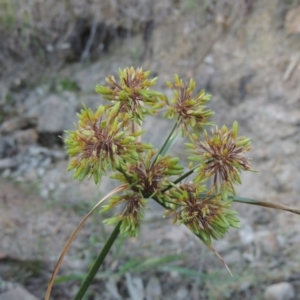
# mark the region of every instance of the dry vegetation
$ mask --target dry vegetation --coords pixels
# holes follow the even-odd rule
[[[66,61],[72,61],[85,60],[88,56],[97,57],[104,51],[108,51],[113,40],[121,39],[125,37],[129,38],[138,32],[147,31],[153,18],[152,4],[148,5],[146,1],[129,1],[122,5],[117,1],[107,1],[97,0],[86,2],[73,0],[54,1],[26,0],[0,0],[0,37],[2,42],[0,46],[0,55],[1,75],[21,63],[38,65],[41,63],[48,66],[57,67]]]
[[[0,0],[0,37],[1,41],[0,50],[0,75],[9,74],[16,68],[20,68],[30,65],[51,67],[57,69],[65,62],[84,60],[88,58],[98,58],[103,51],[108,51],[112,43],[119,42],[124,38],[128,39],[137,34],[141,34],[143,43],[142,47],[147,48],[152,37],[153,25],[157,26],[176,11],[188,17],[203,29],[207,24],[216,23],[221,29],[226,31],[230,27],[231,32],[237,28],[245,15],[250,12],[253,0],[243,1],[204,1],[199,4],[196,0],[170,1],[158,1],[132,0],[124,2],[120,0],[93,0],[88,2],[76,0],[49,1],[35,0]],[[194,38],[196,42],[199,37],[197,32]],[[144,49],[141,56],[145,55],[146,49]],[[196,65],[200,65],[201,61],[197,61]]]

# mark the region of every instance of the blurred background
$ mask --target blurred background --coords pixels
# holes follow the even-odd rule
[[[95,108],[104,101],[93,91],[97,83],[104,84],[106,75],[118,75],[118,68],[133,66],[151,70],[153,76],[159,76],[157,89],[170,96],[165,81],[172,80],[175,73],[187,80],[192,77],[196,80],[198,92],[203,88],[214,96],[209,107],[215,111],[214,123],[230,126],[236,119],[240,124],[240,134],[252,138],[251,156],[253,168],[261,172],[242,174],[243,184],[237,188],[239,195],[299,207],[300,181],[300,0],[127,0],[60,0],[0,0],[0,240],[0,299],[43,299],[47,284],[64,243],[82,217],[115,184],[106,178],[98,188],[90,181],[72,182],[72,175],[66,172],[68,161],[60,138],[66,129],[71,129],[82,104]],[[300,299],[300,218],[287,213],[234,204],[241,220],[242,230],[231,230],[227,236],[213,245],[230,267],[234,277],[230,277],[217,258],[184,228],[172,225],[168,219],[162,220],[163,209],[151,205],[138,238],[118,239],[85,299],[131,299],[135,300],[176,299],[194,300],[201,299]],[[103,216],[95,213],[78,236],[64,262],[53,290],[53,299],[64,300],[73,299],[82,279],[103,245],[112,228],[102,225]],[[159,147],[172,125],[159,115],[144,124],[148,131],[144,137]],[[184,148],[182,140],[172,151],[184,159]]]

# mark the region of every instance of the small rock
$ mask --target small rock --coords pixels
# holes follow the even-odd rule
[[[41,197],[46,200],[49,198],[49,190],[45,188],[43,188],[42,190],[41,188],[40,195]]]
[[[213,65],[214,63],[214,59],[212,55],[207,55],[204,59],[204,61],[206,64]]]
[[[266,231],[262,231],[255,234],[254,242],[256,245],[263,253],[271,255],[276,253],[278,251],[279,247],[278,241],[276,237],[272,232]]]
[[[10,158],[3,158],[5,159],[0,159],[0,169],[4,169],[11,168],[17,166],[18,162],[16,159]]]
[[[296,125],[299,123],[300,119],[300,112],[296,110],[292,111],[288,111],[282,108],[282,106],[278,104],[272,103],[274,104],[269,104],[265,106],[263,111],[261,113],[265,116],[267,121],[274,121],[278,123],[276,124],[287,124]]]
[[[0,85],[0,105],[4,105],[6,100],[6,97],[8,92],[8,88],[6,84],[3,83],[5,82],[1,82]]]
[[[212,58],[212,59],[207,59],[207,61],[205,61],[206,64],[201,65],[197,70],[195,74],[195,79],[197,83],[197,86],[206,89],[209,87],[211,80],[215,72],[215,67],[214,69],[213,64],[214,62],[212,56],[207,56]]]
[[[240,230],[239,229],[239,234],[241,241],[243,245],[248,245],[252,243],[254,239],[254,234],[252,226],[248,225],[250,224],[244,224]]]
[[[214,246],[216,250],[217,248],[218,253],[223,254],[221,253],[226,253],[232,249],[233,248],[232,246],[232,242],[231,244],[228,240],[224,239],[219,239],[221,240],[218,240],[214,242],[215,246]]]
[[[300,6],[299,6],[297,7],[296,7],[287,12],[284,25],[286,31],[290,34],[299,34],[300,32]]]
[[[269,87],[267,93],[268,91],[268,97],[270,101],[274,101],[275,100],[280,101],[278,100],[284,99],[285,95],[281,82],[273,82]]]
[[[14,136],[16,141],[18,145],[27,145],[36,143],[38,139],[38,135],[36,130],[34,129],[29,129],[25,130],[21,130],[14,133]]]
[[[282,145],[282,152],[285,156],[292,155],[296,153],[298,149],[298,145],[294,142],[290,140],[285,140],[283,145],[283,142]]]
[[[165,233],[165,239],[172,241],[174,243],[179,243],[183,241],[189,233],[187,229],[186,231],[186,227],[182,226],[174,226],[168,230],[169,231]]]
[[[128,291],[132,300],[143,300],[144,298],[144,288],[142,279],[140,277],[136,277],[132,278],[129,273],[126,273],[126,281],[128,289]]]
[[[65,99],[61,98],[56,95],[51,95],[44,100],[39,107],[38,118],[38,132],[45,132],[54,133],[63,132],[64,130],[73,128],[73,122],[76,115],[75,108],[70,105]]]
[[[17,287],[15,288],[10,290],[2,294],[0,294],[0,300],[21,300],[19,299],[26,300],[38,300],[37,298],[28,292],[28,291],[21,287]]]
[[[162,291],[160,283],[158,279],[157,278],[152,276],[149,281],[146,287],[146,300],[157,300],[162,298]]]
[[[121,300],[122,298],[119,293],[118,291],[116,279],[114,278],[109,278],[106,284],[106,289],[109,295],[113,297],[112,298],[117,300]]]
[[[45,85],[38,86],[38,87],[30,92],[24,100],[22,104],[22,111],[26,112],[27,117],[28,116],[33,116],[37,117],[37,111],[40,103],[46,98],[46,94],[48,93],[50,88],[49,85],[45,84]]]
[[[29,170],[24,174],[23,175],[24,180],[30,182],[34,182],[38,180],[38,175],[39,175],[36,169],[32,169],[30,170]]]
[[[297,192],[300,194],[300,175],[298,175],[294,181],[294,186]]]
[[[184,287],[183,286],[179,288],[176,293],[175,298],[177,300],[186,300],[186,298],[187,298],[189,294],[188,290]]]
[[[5,137],[0,137],[0,158],[5,158],[13,156],[17,151],[17,147],[14,138],[10,136],[3,136]]]
[[[5,281],[0,278],[0,293],[3,293],[8,291],[14,288],[14,284],[10,282],[6,281]],[[4,258],[6,257],[4,253]]]
[[[27,127],[36,125],[36,119],[31,117],[23,116],[19,117],[16,117],[8,120],[2,123],[0,127],[0,132],[4,134],[10,133],[19,129],[22,129]]]
[[[294,288],[290,283],[286,282],[283,282],[279,283],[268,286],[264,293],[264,299],[267,300],[291,300],[295,299],[295,292]]]
[[[261,207],[255,207],[251,216],[254,224],[256,224],[265,225],[270,223],[273,215],[271,210],[261,209]]]
[[[240,263],[243,259],[241,254],[240,251],[236,250],[232,250],[232,251],[224,256],[223,257],[223,258],[226,263],[226,264],[231,265],[238,263]]]

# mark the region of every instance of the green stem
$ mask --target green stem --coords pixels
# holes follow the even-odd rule
[[[174,185],[185,179],[187,177],[193,173],[196,168],[200,166],[200,164],[194,167],[190,170],[185,173],[175,180],[172,184]],[[171,185],[170,185],[167,187],[162,191],[163,193],[170,189],[173,186]]]
[[[233,200],[235,202],[243,203],[247,204],[260,206],[270,208],[287,211],[292,213],[300,215],[300,210],[295,208],[290,207],[277,203],[269,202],[265,201],[261,201],[249,198],[234,196],[229,196],[228,198]]]
[[[111,234],[109,238],[94,263],[87,275],[75,297],[74,300],[81,300],[92,282],[95,276],[103,262],[111,247],[115,241],[120,232],[120,227],[122,222],[119,222]]]
[[[181,181],[193,173],[196,168],[200,166],[198,165],[192,168],[192,169],[185,173],[177,179],[171,184],[162,191],[164,193],[170,189],[174,185]],[[168,207],[159,199],[155,196],[151,198],[166,209],[168,209]],[[166,202],[170,202],[170,203],[178,205],[178,203],[174,203],[170,201],[164,201]]]
[[[131,180],[125,171],[120,167],[118,167],[117,170],[118,171],[123,174],[126,179],[129,185],[130,183],[131,185]]]
[[[276,209],[285,211],[300,215],[300,209],[298,209],[290,207],[277,203],[270,202],[257,200],[255,199],[237,196],[230,196],[227,198],[231,200],[234,202],[242,203],[252,205],[262,206],[263,207]],[[202,193],[200,195],[199,193],[199,198],[213,198],[216,196],[215,194],[209,195]]]
[[[155,201],[166,209],[168,209],[168,207],[163,203],[168,203],[173,204],[177,206],[185,206],[187,205],[178,203],[168,200],[163,200],[163,202],[158,198],[154,196],[154,197],[151,198],[155,200]]]
[[[178,127],[178,122],[176,122],[173,127],[164,143],[157,154],[153,162],[152,163],[151,168],[156,163],[157,159],[161,153],[163,153],[164,150],[167,146],[173,135],[175,131]]]

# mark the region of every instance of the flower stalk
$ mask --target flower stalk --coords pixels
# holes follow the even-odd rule
[[[95,277],[98,271],[106,257],[113,244],[117,238],[120,232],[120,227],[122,223],[123,222],[119,222],[114,229],[95,261],[93,265],[79,289],[74,299],[75,300],[81,300],[85,294],[91,283]]]
[[[300,214],[300,210],[287,207],[283,205],[236,196],[234,186],[241,183],[240,174],[245,171],[254,171],[246,155],[250,148],[250,139],[239,135],[238,123],[234,121],[231,130],[225,126],[219,128],[210,121],[213,112],[205,107],[212,97],[203,90],[195,94],[196,84],[192,78],[186,83],[176,74],[173,83],[167,82],[167,86],[174,92],[172,99],[153,89],[158,78],[149,78],[151,72],[131,67],[119,71],[119,81],[112,75],[106,78],[107,86],[96,85],[96,92],[109,102],[106,106],[100,105],[95,112],[85,106],[78,115],[79,121],[74,130],[68,131],[65,143],[70,159],[68,170],[74,172],[73,178],[80,180],[93,178],[96,184],[100,184],[102,178],[108,171],[113,173],[111,179],[119,181],[122,185],[99,201],[89,214],[82,220],[69,239],[59,259],[48,287],[45,300],[49,300],[54,279],[65,255],[80,228],[93,211],[97,209],[104,200],[108,200],[101,208],[102,213],[121,206],[121,212],[103,221],[107,224],[116,226],[87,275],[74,299],[82,299],[119,234],[126,236],[137,236],[149,201],[155,201],[166,209],[164,217],[173,217],[173,224],[184,224],[203,242],[205,246],[217,256],[231,274],[227,265],[212,245],[212,240],[224,237],[231,227],[236,228],[240,226],[236,211],[232,207],[232,202],[238,202],[283,210]],[[144,133],[142,125],[146,117],[153,117],[163,108],[165,108],[165,118],[177,120],[173,127],[159,150],[150,144],[142,143],[141,138]],[[182,137],[188,137],[190,141],[186,143],[189,165],[189,170],[185,171],[178,158],[171,155],[170,151],[181,131]],[[212,127],[210,133],[205,129]]]

